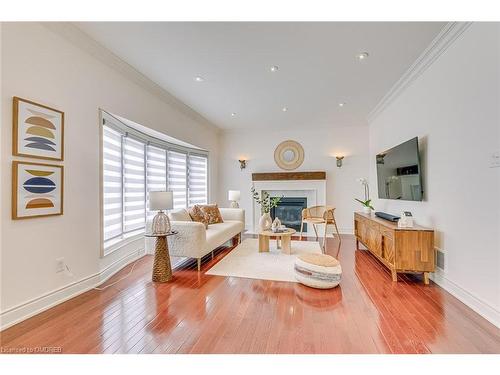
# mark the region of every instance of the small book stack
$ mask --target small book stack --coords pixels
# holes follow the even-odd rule
[[[282,233],[287,232],[288,228],[286,226],[282,225],[281,226],[272,228],[272,232],[275,233]]]

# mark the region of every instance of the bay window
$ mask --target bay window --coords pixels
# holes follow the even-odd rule
[[[107,112],[102,111],[102,217],[102,229],[103,255],[107,254],[126,240],[144,233],[147,223],[156,213],[148,211],[148,196],[150,191],[172,191],[174,196],[174,209],[183,208],[197,204],[206,204],[208,200],[208,152],[202,149],[186,147],[185,143],[175,144],[169,136],[169,141],[149,135],[129,126]]]

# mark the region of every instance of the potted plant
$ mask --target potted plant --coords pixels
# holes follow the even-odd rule
[[[261,207],[261,211],[262,215],[259,221],[259,225],[261,230],[269,230],[272,225],[272,219],[270,215],[271,208],[277,207],[282,197],[275,197],[271,198],[268,192],[263,191],[261,196],[252,186],[251,190],[253,198]]]
[[[363,212],[366,214],[371,214],[371,210],[375,210],[371,204],[371,200],[369,196],[369,186],[368,182],[366,178],[360,178],[356,180],[364,187],[364,200],[362,200],[355,198],[356,201],[362,204],[363,208]]]

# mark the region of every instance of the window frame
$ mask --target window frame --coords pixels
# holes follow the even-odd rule
[[[127,136],[136,141],[143,143],[144,149],[144,185],[145,213],[144,218],[146,227],[148,218],[147,202],[148,192],[148,184],[147,180],[148,173],[147,162],[148,146],[152,146],[164,150],[166,158],[165,164],[166,178],[165,184],[167,191],[169,190],[168,157],[168,151],[172,151],[180,153],[186,154],[186,174],[185,178],[186,188],[186,205],[189,206],[189,158],[191,155],[199,157],[205,157],[207,160],[207,175],[206,179],[207,187],[207,202],[210,202],[210,190],[209,186],[210,162],[209,151],[202,149],[188,147],[163,140],[142,132],[125,124],[110,113],[102,109],[99,109],[99,131],[100,135],[99,150],[100,189],[99,193],[100,197],[100,256],[102,258],[111,254],[115,251],[143,237],[145,227],[129,232],[124,232],[125,210],[124,202],[122,201],[122,233],[104,241],[104,126],[108,127],[121,134],[121,156],[122,200],[124,200],[125,183],[124,164],[124,140]]]

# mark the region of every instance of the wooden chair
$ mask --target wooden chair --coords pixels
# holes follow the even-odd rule
[[[304,222],[312,225],[316,234],[316,240],[319,240],[318,232],[316,226],[316,225],[325,224],[324,236],[325,240],[323,246],[325,248],[326,241],[327,229],[328,225],[333,225],[340,241],[341,239],[336,222],[334,214],[335,208],[328,206],[313,206],[302,210],[302,217],[300,235],[300,239],[302,239],[303,228]]]

